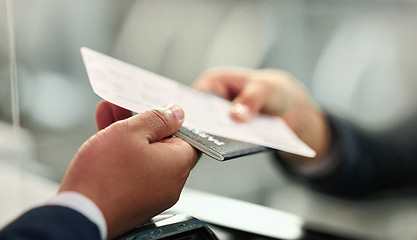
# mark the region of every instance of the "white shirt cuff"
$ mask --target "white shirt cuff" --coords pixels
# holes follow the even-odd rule
[[[85,196],[77,192],[72,192],[68,191],[66,192],[62,192],[57,195],[46,202],[46,205],[57,205],[67,207],[79,212],[85,216],[91,221],[97,225],[99,229],[101,237],[103,240],[107,238],[107,227],[104,216],[101,211],[95,203],[91,200]]]

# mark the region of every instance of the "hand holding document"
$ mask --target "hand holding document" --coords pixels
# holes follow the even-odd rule
[[[185,113],[185,119],[183,126],[226,138],[259,145],[296,154],[308,157],[315,157],[315,152],[295,135],[282,119],[263,115],[258,115],[251,121],[247,123],[239,123],[232,120],[229,115],[230,102],[217,96],[210,94],[196,91],[188,86],[105,55],[87,48],[82,48],[81,51],[91,85],[95,93],[105,100],[122,107],[138,113],[158,107],[173,103],[182,107]]]

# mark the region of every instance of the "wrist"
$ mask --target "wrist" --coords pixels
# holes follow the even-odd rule
[[[312,158],[301,157],[296,155],[282,152],[277,153],[281,158],[288,163],[295,172],[301,175],[312,177],[317,176],[322,176],[331,171],[340,163],[341,155],[341,146],[339,138],[337,132],[335,131],[325,115],[323,114],[322,119],[323,117],[322,123],[325,130],[320,133],[313,133],[318,135],[322,134],[322,140],[318,141],[322,144],[320,149],[315,149],[317,153],[316,157]],[[313,146],[317,147],[316,145]]]
[[[309,146],[316,152],[316,156],[313,158],[309,158],[296,155],[292,154],[285,154],[287,158],[296,163],[297,164],[309,165],[318,163],[328,152],[330,148],[330,144],[332,140],[332,135],[327,119],[325,115],[321,110],[314,106],[310,106],[304,107],[299,107],[296,112],[293,112],[284,116],[283,117],[289,126],[299,138]]]

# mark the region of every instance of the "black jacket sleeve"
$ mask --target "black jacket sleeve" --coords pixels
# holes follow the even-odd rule
[[[23,214],[0,231],[0,239],[5,240],[23,240],[38,239],[47,240],[58,239],[62,240],[95,239],[99,240],[101,239],[99,230],[97,226],[82,214],[69,208],[60,206],[44,206],[42,207],[35,208]]]
[[[332,116],[327,116],[332,130],[333,137],[339,145],[339,159],[335,159],[338,163],[332,170],[323,175],[316,177],[308,177],[299,175],[282,159],[279,160],[284,169],[288,172],[290,176],[318,191],[335,196],[348,197],[361,197],[383,192],[412,187],[416,186],[417,182],[417,124],[412,121],[406,123],[395,129],[381,133],[367,133],[358,129],[347,123]]]

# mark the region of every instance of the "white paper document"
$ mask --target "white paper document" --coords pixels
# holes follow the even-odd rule
[[[114,104],[138,113],[173,103],[183,108],[185,116],[184,126],[200,130],[214,135],[264,146],[308,157],[315,157],[315,152],[295,135],[282,119],[263,115],[259,115],[247,123],[239,123],[232,120],[229,116],[230,102],[214,95],[197,91],[187,86],[175,81],[105,55],[87,48],[82,48],[81,51],[91,85],[95,93],[102,98]]]

